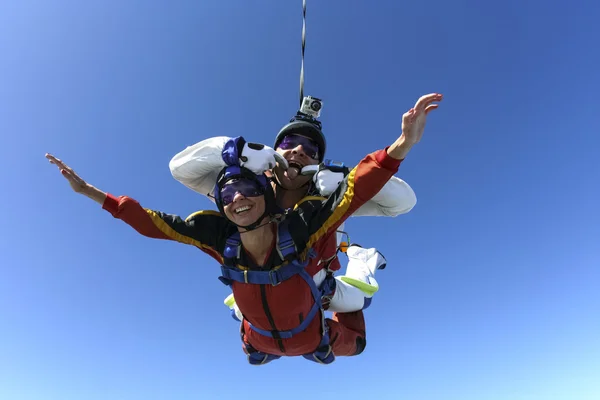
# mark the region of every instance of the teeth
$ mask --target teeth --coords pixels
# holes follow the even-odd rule
[[[245,211],[249,210],[252,207],[248,206],[242,206],[244,207],[240,207],[236,209],[235,208],[235,212],[238,214]]]

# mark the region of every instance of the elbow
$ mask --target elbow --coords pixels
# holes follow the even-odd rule
[[[169,169],[171,174],[174,178],[178,180],[178,172],[179,164],[177,161],[177,156],[176,156],[172,158],[169,163]]]
[[[171,159],[169,163],[169,169],[171,174],[174,179],[182,183],[186,184],[190,182],[195,181],[198,176],[190,173],[190,160],[181,159],[177,155]]]
[[[393,207],[391,207],[381,210],[385,215],[389,217],[395,217],[409,212],[416,206],[417,200],[415,192],[407,184],[407,189],[405,194],[400,197],[400,201]]]
[[[403,201],[402,201],[399,214],[404,214],[409,212],[416,206],[417,200],[416,194],[412,188],[408,183],[404,182],[404,194],[402,197]]]
[[[169,169],[172,176],[175,177],[176,171],[176,166],[174,162],[174,159],[171,159],[169,163]]]
[[[415,193],[410,186],[408,188],[409,190],[407,194],[406,201],[406,211],[403,213],[407,213],[410,211],[416,206],[417,202],[417,198]]]

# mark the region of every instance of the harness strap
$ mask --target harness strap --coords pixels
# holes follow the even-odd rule
[[[289,223],[289,219],[287,220],[283,220],[278,226],[276,242],[276,247],[278,254],[281,258],[281,259],[290,261],[295,259],[297,253],[297,249],[290,232],[288,228]]]
[[[258,328],[247,321],[251,329],[262,335],[273,338],[288,339],[308,328],[321,309],[323,309],[322,298],[332,293],[335,287],[335,281],[332,276],[327,276],[318,288],[313,278],[307,273],[305,268],[315,255],[314,250],[310,249],[307,259],[303,262],[296,259],[297,249],[288,227],[289,220],[283,220],[278,225],[276,241],[276,248],[280,258],[289,262],[277,269],[264,271],[250,270],[242,270],[236,265],[241,253],[242,246],[239,232],[232,234],[226,241],[224,252],[224,263],[221,267],[221,274],[219,278],[224,284],[229,285],[234,281],[246,284],[270,285],[275,286],[299,274],[310,288],[314,302],[303,321],[293,329],[282,331],[274,331]]]
[[[221,266],[222,277],[230,281],[234,281],[248,284],[269,284],[275,286],[279,285],[282,282],[303,271],[305,266],[301,264],[289,263],[276,270],[261,271],[247,270],[238,270],[225,266]]]
[[[332,348],[330,344],[330,340],[329,333],[325,331],[320,342],[319,346],[315,352],[303,355],[305,359],[316,362],[320,364],[330,364],[335,360],[335,356]]]
[[[224,250],[224,260],[226,264],[233,266],[237,263],[232,261],[240,258],[241,254],[241,238],[239,232],[236,232],[226,239],[226,244]]]

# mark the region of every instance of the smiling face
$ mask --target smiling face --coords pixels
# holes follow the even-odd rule
[[[225,216],[232,222],[239,226],[248,226],[256,222],[264,214],[266,205],[265,198],[261,190],[255,182],[245,179],[234,179],[227,182],[220,190],[220,194],[223,204]]]
[[[273,170],[279,182],[284,189],[291,190],[296,189],[301,187],[311,180],[312,176],[304,176],[300,174],[303,167],[310,165],[315,165],[319,163],[319,148],[311,139],[303,135],[293,134],[285,137],[277,148],[276,151],[284,157],[288,161],[289,167],[287,171],[277,165]]]

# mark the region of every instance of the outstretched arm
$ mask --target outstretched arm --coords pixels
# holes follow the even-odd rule
[[[309,237],[303,238],[299,236],[294,238],[296,243],[306,243],[306,249],[311,248],[314,244],[331,235],[350,216],[358,209],[377,194],[397,171],[399,166],[414,145],[420,141],[423,134],[426,116],[429,112],[438,106],[432,102],[441,100],[442,96],[438,94],[432,94],[421,97],[416,105],[403,115],[402,133],[398,139],[385,150],[381,150],[368,155],[353,169],[330,197],[323,202],[311,201],[299,204],[300,210],[292,215],[296,222],[307,226],[305,230]],[[303,230],[298,228],[298,232]]]
[[[107,194],[84,181],[76,172],[61,160],[46,152],[45,156],[49,161],[52,164],[56,165],[61,173],[69,183],[71,187],[76,193],[80,193],[102,205],[107,197]]]
[[[374,195],[354,212],[353,216],[396,216],[410,211],[416,204],[416,195],[410,186],[400,178],[391,177],[389,181]],[[400,160],[404,159],[412,147],[421,140],[424,130],[427,114],[439,106],[433,102],[442,100],[442,94],[430,94],[420,97],[414,107],[403,115],[402,126],[402,134],[387,150],[388,155],[394,159]],[[323,196],[328,196],[335,191],[344,179],[344,172],[318,168],[314,165],[303,169],[303,173],[312,173],[318,169],[313,178],[316,187]]]
[[[58,167],[61,173],[67,180],[74,191],[84,195],[102,205],[102,208],[111,213],[114,217],[122,220],[144,236],[159,239],[171,240],[197,247],[219,261],[222,261],[218,250],[222,247],[225,239],[235,227],[230,224],[216,211],[207,211],[196,213],[191,217],[184,220],[178,216],[144,208],[135,200],[126,196],[116,197],[97,188],[86,182],[70,167],[52,155],[46,154],[47,159]]]

